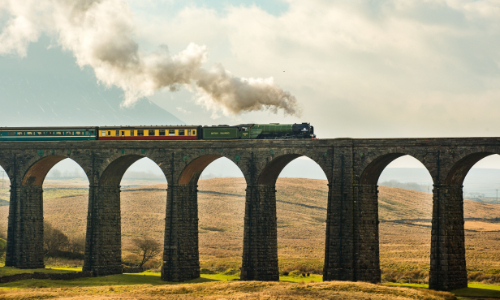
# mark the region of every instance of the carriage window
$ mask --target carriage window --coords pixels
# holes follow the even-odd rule
[[[44,134],[44,132],[36,132],[36,135],[39,136],[43,136]]]
[[[79,131],[77,131],[76,130],[75,135],[80,135],[83,133]]]
[[[24,132],[17,132],[17,135],[20,136],[24,135]]]
[[[25,134],[30,136],[35,134],[32,132],[25,132],[27,133]]]
[[[171,129],[170,131],[169,129],[169,136],[175,136],[175,130]]]
[[[111,131],[109,131],[107,132],[108,136],[111,136]]]
[[[106,131],[102,131],[101,134],[102,136],[106,136]]]
[[[130,136],[134,136],[134,130],[130,130]]]
[[[116,131],[115,135],[118,136],[119,136],[119,130],[116,130]]]
[[[15,134],[15,132],[8,132],[8,136],[14,136]]]
[[[144,136],[144,130],[138,130],[137,135],[140,136]]]
[[[56,135],[62,135],[62,132],[55,132]]]
[[[196,133],[196,131],[194,129],[192,132],[192,135],[195,135]]]
[[[47,135],[51,135],[50,136],[54,135],[54,132],[47,132]]]
[[[179,130],[179,136],[184,136],[184,130]]]
[[[148,135],[150,136],[154,136],[155,135],[155,131],[153,130],[149,130]]]
[[[161,136],[165,136],[165,130],[159,130],[159,135]]]
[[[125,135],[124,131],[121,131],[121,135],[124,136]]]
[[[67,137],[68,136],[73,135],[73,132],[66,132]]]

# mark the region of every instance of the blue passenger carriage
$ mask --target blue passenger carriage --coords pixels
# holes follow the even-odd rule
[[[0,141],[73,141],[96,140],[97,127],[31,127],[0,127]]]

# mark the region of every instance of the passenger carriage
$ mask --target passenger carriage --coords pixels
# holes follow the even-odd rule
[[[99,127],[98,138],[100,140],[195,140],[201,138],[201,126],[132,126],[128,127],[118,126],[107,126],[103,127]]]
[[[0,127],[0,141],[59,141],[68,140],[73,141],[94,140],[96,139],[97,127],[4,127]]]

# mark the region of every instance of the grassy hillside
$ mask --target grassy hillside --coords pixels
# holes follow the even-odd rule
[[[0,288],[0,298],[5,299],[44,299],[48,298],[67,299],[157,299],[161,298],[176,299],[312,299],[366,299],[375,300],[389,299],[408,300],[412,299],[427,300],[435,300],[456,299],[452,294],[445,292],[438,292],[430,290],[393,287],[365,283],[343,282],[291,283],[287,282],[209,282],[215,279],[202,278],[195,283],[191,282],[183,284],[166,284],[157,277],[154,281],[142,275],[120,275],[100,278],[100,284],[88,284],[97,281],[93,278],[88,278],[66,282],[58,282],[57,285],[49,281],[37,280],[25,281],[25,285],[20,288],[8,288],[11,286],[18,287],[24,282],[17,282],[10,284],[5,284],[6,288]],[[69,286],[60,288],[60,284]],[[124,277],[129,277],[127,281],[123,280]]]
[[[291,178],[282,178],[277,181],[277,201],[279,259],[281,269],[308,269],[315,272],[320,272],[323,264],[327,197],[327,186],[325,181]],[[429,268],[432,196],[431,194],[389,187],[380,187],[379,200],[381,266],[386,271],[408,271]],[[241,265],[245,192],[245,183],[243,178],[204,179],[199,182],[199,204],[200,254],[202,267],[217,270],[224,270],[231,267],[236,268]],[[145,233],[163,243],[164,222],[166,205],[166,185],[154,185],[152,186],[124,189],[122,193],[122,242],[125,256],[130,248],[132,238]],[[500,205],[481,203],[465,200],[465,217],[478,219],[466,221],[467,267],[472,270],[500,270],[500,223],[494,218],[500,218]],[[88,201],[87,196],[78,189],[69,189],[64,191],[55,192],[59,197],[49,197],[50,191],[45,194],[44,211],[45,219],[71,236],[85,234]],[[0,207],[0,229],[6,230],[8,207]],[[67,193],[63,197],[59,193]]]

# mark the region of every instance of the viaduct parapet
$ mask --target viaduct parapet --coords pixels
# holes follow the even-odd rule
[[[378,178],[387,165],[400,156],[411,155],[426,167],[434,181],[430,270],[430,289],[449,290],[467,286],[464,234],[464,221],[462,183],[468,171],[477,161],[491,154],[500,154],[500,138],[434,138],[430,139],[341,139],[295,140],[183,141],[96,141],[74,142],[0,142],[0,164],[8,174],[11,184],[6,265],[21,268],[44,268],[43,251],[43,181],[50,169],[61,160],[69,157],[81,166],[90,180],[84,270],[94,272],[95,276],[121,273],[121,242],[120,181],[129,166],[143,157],[151,159],[161,168],[168,182],[162,279],[170,281],[185,281],[199,277],[197,181],[205,168],[217,158],[226,157],[235,163],[243,173],[247,184],[245,210],[243,252],[241,278],[245,280],[264,280],[275,281],[279,279],[278,266],[275,182],[283,168],[295,158],[306,156],[315,161],[323,170],[328,180],[328,199],[325,244],[324,281],[334,280],[380,282],[378,211]]]

